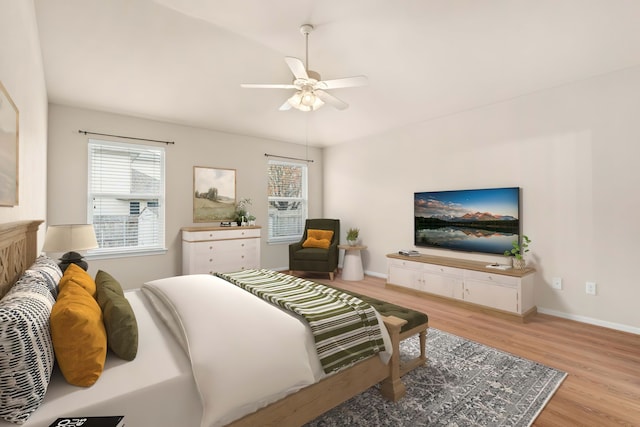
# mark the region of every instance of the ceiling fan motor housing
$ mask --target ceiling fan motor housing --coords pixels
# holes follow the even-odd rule
[[[309,34],[313,31],[314,27],[310,24],[303,24],[300,28],[300,32],[305,36]]]

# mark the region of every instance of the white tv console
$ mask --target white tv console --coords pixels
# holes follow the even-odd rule
[[[413,256],[404,256],[397,254],[388,254],[388,273],[387,286],[418,295],[436,296],[469,307],[473,307],[519,319],[524,322],[527,318],[536,314],[538,310],[534,304],[534,268],[499,270],[487,268],[487,262],[483,262],[427,255]]]

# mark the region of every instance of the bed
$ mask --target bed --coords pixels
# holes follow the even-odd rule
[[[378,383],[382,394],[390,400],[399,400],[405,392],[401,379],[402,370],[398,351],[400,339],[416,330],[400,332],[407,321],[394,316],[381,318],[385,326],[382,330],[390,359],[375,355],[332,373],[322,372],[322,366],[310,356],[307,370],[277,392],[270,391],[266,398],[230,409],[223,414],[211,413],[211,402],[201,401],[203,393],[202,377],[193,376],[198,369],[215,378],[225,374],[225,369],[211,370],[205,365],[194,361],[194,345],[186,346],[190,359],[175,329],[180,327],[198,332],[201,328],[189,327],[171,321],[170,309],[162,311],[163,295],[176,287],[170,281],[185,281],[185,275],[153,282],[156,290],[126,290],[125,295],[135,313],[139,330],[138,353],[133,361],[124,361],[108,354],[100,380],[90,387],[77,387],[67,383],[58,369],[54,369],[43,401],[23,425],[27,427],[46,427],[59,416],[124,415],[127,426],[172,426],[229,425],[233,426],[278,425],[301,425]],[[0,226],[0,292],[3,296],[36,258],[36,233],[41,221],[21,221]],[[247,322],[248,328],[258,330],[258,336],[241,335],[247,350],[233,363],[240,364],[229,370],[229,381],[221,381],[229,388],[215,391],[232,395],[242,391],[242,386],[233,388],[231,379],[243,366],[250,367],[256,362],[243,358],[253,352],[262,355],[258,350],[260,335],[265,335],[262,322]],[[222,312],[222,320],[208,324],[205,330],[219,334],[237,334],[230,325],[241,320],[228,317],[238,310]],[[194,286],[203,286],[209,292],[222,291],[223,286],[207,286],[209,280],[223,280],[209,276],[199,278]],[[271,310],[276,308],[231,284],[232,292],[240,292]],[[285,316],[294,319],[294,329],[299,330],[300,321],[292,316],[269,312],[259,318]],[[231,307],[221,296],[212,295],[213,299],[219,299],[218,312]],[[214,351],[226,348],[224,342],[211,340],[210,346]],[[307,342],[295,351],[309,353]],[[177,300],[191,292],[176,292]],[[1,427],[17,425],[0,420]],[[171,304],[192,304],[191,299]]]

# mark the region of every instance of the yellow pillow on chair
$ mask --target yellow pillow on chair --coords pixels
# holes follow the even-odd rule
[[[303,248],[317,248],[328,249],[331,243],[332,238],[334,233],[332,230],[328,230],[308,229],[307,232],[307,239],[303,243]]]
[[[332,230],[310,229],[308,230],[307,231],[307,235],[308,239],[310,237],[319,240],[327,240],[331,241],[332,238],[334,233]]]

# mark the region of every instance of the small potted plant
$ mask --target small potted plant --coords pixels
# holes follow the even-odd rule
[[[251,199],[248,198],[244,198],[239,200],[236,204],[235,213],[235,220],[239,226],[242,225],[246,225],[247,221],[248,212],[247,211],[249,206],[252,204]]]
[[[514,268],[519,269],[524,269],[526,265],[526,261],[523,256],[529,251],[529,246],[531,242],[530,238],[524,234],[522,237],[522,244],[519,244],[518,240],[514,240],[512,243],[513,248],[504,252],[505,256],[513,257],[513,264]]]
[[[358,243],[357,242],[359,235],[359,229],[357,228],[349,228],[347,232],[346,238],[349,245],[354,246]]]

